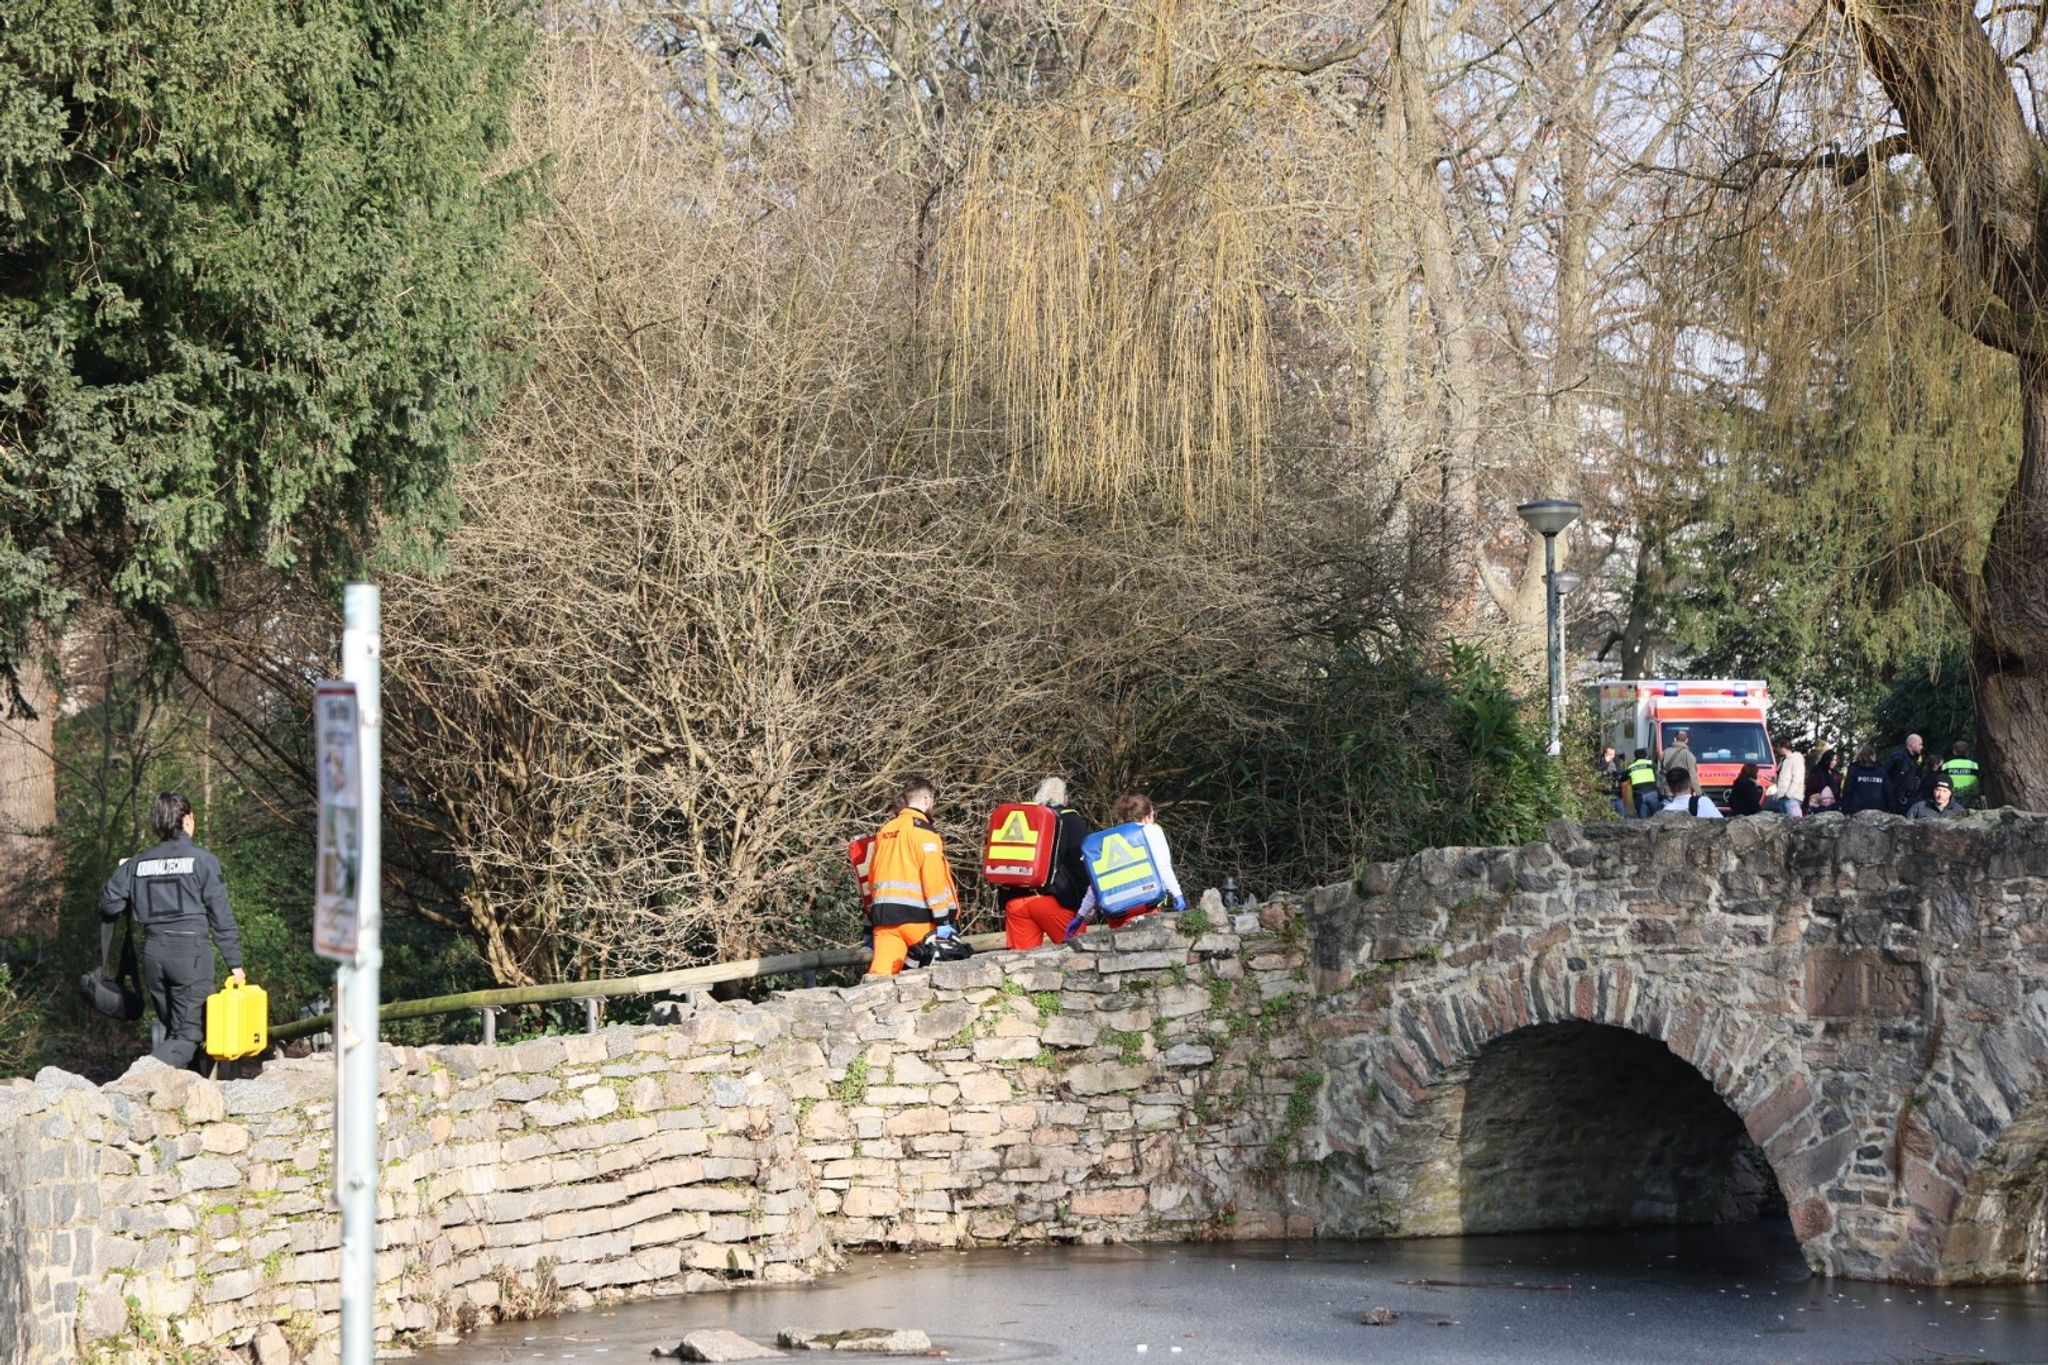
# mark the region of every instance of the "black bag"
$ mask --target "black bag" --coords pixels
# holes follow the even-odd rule
[[[111,1018],[132,1022],[143,1018],[145,1004],[140,984],[133,938],[133,915],[123,914],[126,930],[118,968],[109,970],[115,924],[112,920],[103,922],[101,933],[102,949],[99,966],[80,977],[80,991],[87,1004],[98,1012]]]
[[[917,944],[910,946],[907,950],[907,959],[917,967],[927,967],[940,963],[970,959],[974,953],[972,946],[957,936],[945,939],[928,936]]]

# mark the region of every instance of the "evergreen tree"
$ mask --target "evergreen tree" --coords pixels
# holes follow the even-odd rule
[[[314,572],[348,568],[380,525],[430,530],[445,513],[446,475],[507,381],[519,289],[508,241],[527,194],[501,164],[531,23],[477,0],[21,0],[0,8],[0,675],[10,682],[33,638],[86,598],[159,618],[162,605],[210,597],[223,570],[242,562]]]

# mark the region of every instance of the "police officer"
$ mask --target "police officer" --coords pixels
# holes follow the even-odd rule
[[[1632,795],[1637,818],[1647,818],[1656,813],[1658,802],[1657,767],[1644,748],[1639,747],[1634,750],[1633,760],[1625,771],[1625,778]]]
[[[1941,771],[1950,781],[1954,799],[1960,805],[1971,807],[1978,803],[1981,775],[1980,764],[1970,756],[1968,741],[1958,739],[1953,746],[1953,756],[1944,762]]]
[[[218,859],[193,842],[194,816],[188,800],[178,793],[159,793],[150,807],[149,824],[161,842],[120,864],[104,888],[100,901],[100,918],[111,921],[131,911],[146,934],[141,963],[144,988],[163,1027],[163,1036],[151,1055],[170,1066],[197,1069],[201,1062],[204,1004],[213,987],[213,946],[216,942],[237,983],[245,982],[238,932]]]

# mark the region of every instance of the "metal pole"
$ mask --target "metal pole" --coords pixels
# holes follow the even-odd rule
[[[379,1067],[379,1008],[381,956],[381,777],[380,606],[377,586],[355,582],[345,587],[342,677],[355,685],[358,700],[361,810],[358,937],[355,961],[341,966],[337,972],[341,1007],[337,1022],[339,1094],[336,1117],[336,1181],[341,1213],[341,1365],[371,1365],[375,1358]]]
[[[1555,533],[1545,534],[1546,641],[1549,679],[1549,731],[1548,754],[1554,758],[1561,754],[1562,688],[1562,648],[1559,633],[1559,598],[1556,579],[1557,575]]]

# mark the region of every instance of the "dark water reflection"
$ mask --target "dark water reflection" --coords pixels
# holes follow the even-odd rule
[[[1314,1361],[1716,1362],[2048,1361],[2048,1286],[1934,1290],[1810,1278],[1788,1230],[1750,1227],[1481,1237],[1374,1243],[1269,1243],[925,1253],[855,1258],[846,1273],[813,1285],[661,1300],[482,1330],[461,1344],[422,1353],[434,1365],[576,1361],[591,1365],[644,1360],[694,1328],[720,1325],[767,1341],[783,1326],[825,1330],[872,1325],[922,1327],[956,1360],[1130,1362],[1136,1365],[1259,1365]],[[1381,1305],[1399,1314],[1392,1326],[1363,1327],[1360,1314]],[[1405,1282],[1468,1281],[1464,1286]]]

